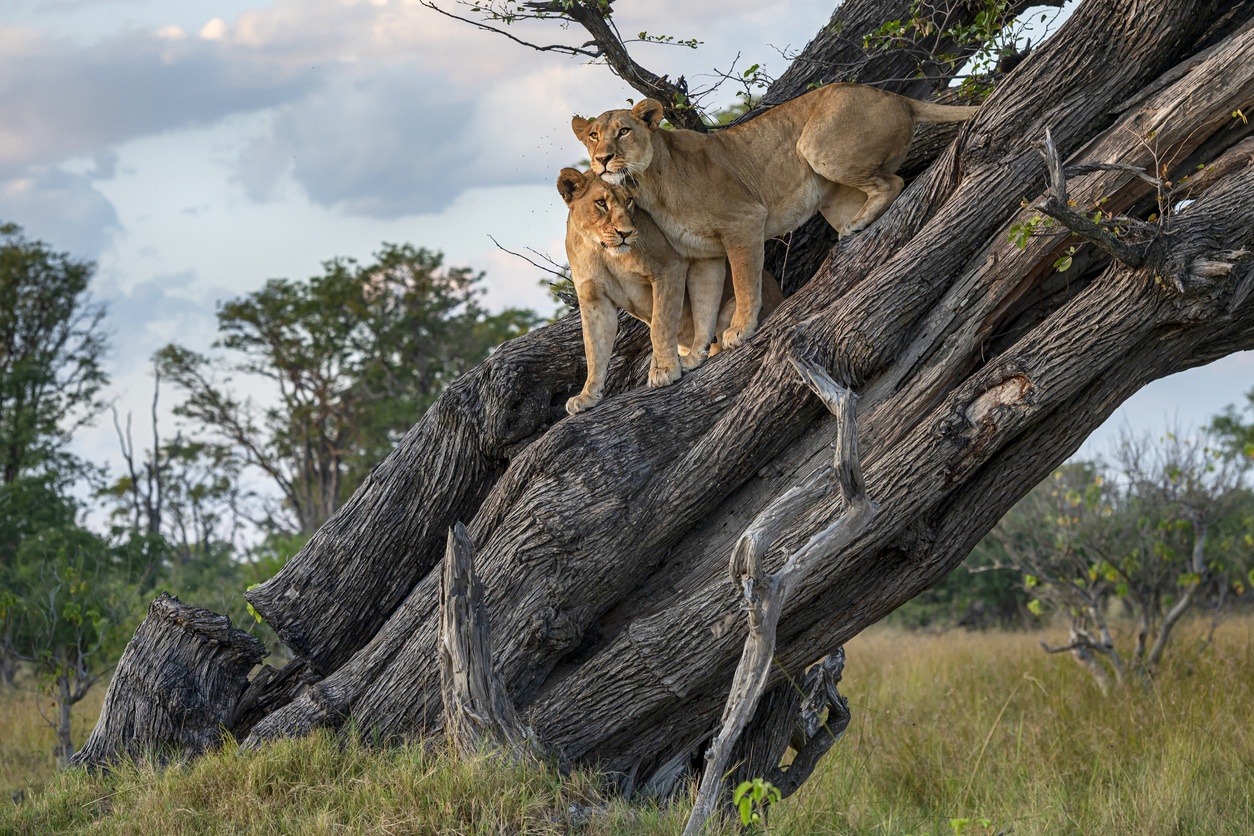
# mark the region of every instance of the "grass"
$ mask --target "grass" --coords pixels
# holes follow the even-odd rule
[[[51,698],[39,692],[36,681],[29,677],[19,676],[16,690],[7,693],[0,686],[0,803],[6,803],[13,793],[42,785],[55,775],[55,762],[52,754],[56,737],[54,730],[40,715],[40,708],[50,718],[56,714]],[[93,687],[82,701],[74,707],[72,718],[72,739],[76,745],[82,745],[96,722],[107,684],[102,682]]]
[[[964,834],[1241,834],[1254,832],[1254,617],[1224,624],[1211,648],[1198,657],[1186,630],[1152,688],[1131,687],[1103,696],[1074,661],[1041,653],[1036,634],[950,632],[939,636],[877,628],[849,643],[845,691],[853,709],[853,724],[808,783],[771,813],[771,832],[785,834],[954,834],[950,819],[968,819]],[[633,807],[607,797],[596,774],[565,775],[541,764],[510,764],[493,757],[451,758],[440,747],[417,744],[380,751],[325,735],[278,743],[256,753],[231,747],[191,764],[162,771],[145,764],[94,776],[77,771],[52,776],[50,732],[38,731],[29,698],[0,699],[0,788],[36,787],[20,805],[0,807],[0,833],[168,834],[173,833],[554,833],[621,834],[678,833],[687,815],[687,803],[668,809]]]
[[[849,643],[847,677],[842,686],[854,712],[849,730],[800,791],[777,809],[771,828],[782,833],[949,834],[951,819],[989,819],[989,826],[970,825],[965,833],[1063,834],[1254,834],[1254,619],[1242,618],[1222,626],[1211,649],[1196,655],[1196,632],[1180,634],[1175,654],[1147,690],[1135,685],[1103,695],[1079,666],[1065,655],[1045,656],[1035,634],[949,632],[940,636],[876,629]]]

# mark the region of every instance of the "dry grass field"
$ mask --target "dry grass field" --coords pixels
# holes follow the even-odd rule
[[[850,642],[844,692],[849,696],[855,720],[809,783],[770,815],[770,832],[784,834],[1185,834],[1249,834],[1254,826],[1254,617],[1227,621],[1204,654],[1197,651],[1201,627],[1184,631],[1156,681],[1102,694],[1072,660],[1041,653],[1038,634],[950,632],[934,635],[879,628]],[[92,777],[81,772],[52,775],[50,733],[41,724],[31,695],[0,697],[0,790],[25,790],[25,800],[0,811],[0,833],[234,834],[427,833],[677,833],[686,817],[686,803],[669,809],[635,808],[605,798],[595,774],[562,775],[541,765],[510,765],[493,758],[451,759],[438,747],[409,746],[379,751],[326,736],[285,742],[254,754],[231,748],[187,766],[160,771],[143,766]],[[102,690],[81,707],[75,740],[81,743]]]

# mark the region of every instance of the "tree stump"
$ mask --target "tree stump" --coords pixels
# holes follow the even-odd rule
[[[232,627],[228,617],[181,603],[177,598],[163,593],[150,604],[147,615],[122,655],[105,697],[98,723],[81,750],[72,757],[69,764],[99,767],[126,757],[134,759],[149,755],[165,760],[193,757],[217,746],[230,725],[239,698],[248,684],[248,673],[266,656],[263,644],[248,633]]]

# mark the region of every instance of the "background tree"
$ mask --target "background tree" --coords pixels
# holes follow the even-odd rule
[[[1217,617],[1232,590],[1242,591],[1254,557],[1254,498],[1244,484],[1242,463],[1224,458],[1212,438],[1169,432],[1164,437],[1124,434],[1115,448],[1112,465],[1090,462],[1066,465],[1033,491],[1000,522],[990,535],[1011,566],[1021,572],[1035,614],[1043,613],[1042,601],[1070,618],[1068,642],[1048,652],[1071,652],[1105,688],[1111,677],[1121,683],[1128,672],[1151,673],[1163,659],[1175,627],[1189,610],[1209,606]],[[1122,610],[1133,616],[1136,626],[1131,647],[1121,647],[1110,620]]]
[[[91,302],[87,290],[94,266],[53,250],[46,244],[24,238],[18,225],[0,223],[0,485],[7,486],[37,473],[56,481],[55,475],[75,465],[65,448],[72,432],[94,418],[104,405],[99,393],[108,380],[101,363],[107,346],[101,326],[104,308]],[[9,653],[14,637],[0,633],[0,683],[11,686],[17,662]],[[7,557],[5,544],[0,543],[0,572],[9,567],[14,543],[10,541]]]
[[[308,535],[324,522],[452,380],[487,356],[490,349],[530,328],[538,320],[533,312],[514,308],[490,315],[480,304],[482,275],[465,268],[444,268],[441,254],[405,245],[385,245],[370,265],[340,258],[325,262],[323,274],[304,282],[273,278],[262,290],[223,304],[218,313],[220,337],[215,346],[228,352],[215,361],[173,344],[158,353],[160,374],[174,382],[186,396],[175,412],[212,435],[194,439],[200,452],[233,459],[230,467],[260,469],[279,490],[283,503],[264,514],[267,529]],[[262,407],[233,386],[232,373],[268,386]]]
[[[45,718],[56,732],[55,759],[63,767],[74,753],[71,729],[72,709],[111,668],[134,625],[140,600],[132,580],[148,554],[132,548],[133,543],[113,544],[75,523],[77,509],[65,495],[68,486],[28,476],[0,487],[0,549],[6,561],[0,569],[0,617],[12,656],[31,663],[54,701],[55,715]]]
[[[7,484],[42,467],[55,467],[73,431],[95,417],[104,405],[100,393],[108,379],[101,365],[107,342],[101,328],[104,308],[91,302],[87,290],[94,266],[50,249],[45,243],[25,240],[16,224],[4,224],[0,226],[0,480]]]
[[[1254,389],[1245,395],[1247,402],[1242,410],[1238,410],[1234,405],[1229,405],[1222,414],[1213,419],[1209,427],[1210,431],[1224,444],[1228,453],[1236,457],[1242,457],[1249,462],[1254,462]],[[1248,414],[1248,421],[1242,414]]]

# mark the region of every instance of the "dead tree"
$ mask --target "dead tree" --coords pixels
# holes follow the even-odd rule
[[[1007,75],[981,109],[871,228],[824,251],[821,267],[764,325],[749,345],[723,354],[667,390],[641,389],[649,347],[641,328],[622,328],[604,404],[570,419],[562,407],[584,378],[576,315],[512,341],[453,385],[287,567],[248,597],[298,658],[294,674],[267,674],[248,689],[247,745],[352,723],[388,740],[442,725],[440,571],[450,525],[465,519],[493,638],[495,674],[540,742],[567,761],[594,764],[618,776],[622,791],[663,794],[697,771],[718,722],[746,636],[741,588],[727,577],[727,557],[751,520],[829,463],[837,423],[798,375],[792,360],[805,360],[860,397],[856,431],[867,493],[879,507],[873,521],[793,588],[777,619],[773,663],[737,755],[739,775],[778,776],[780,756],[804,725],[794,790],[836,735],[815,733],[796,683],[833,703],[837,647],[950,572],[1008,508],[1069,455],[1120,403],[1149,381],[1254,345],[1254,172],[1246,113],[1254,113],[1254,4],[1179,0],[1085,0],[1061,30]],[[844,497],[830,492],[804,507],[759,560],[764,577],[848,512]],[[1041,152],[1047,130],[1065,167],[1067,206],[1084,213],[1091,225],[1062,212],[1048,224],[1034,207],[1052,188]],[[1163,185],[1194,178],[1162,211]]]

